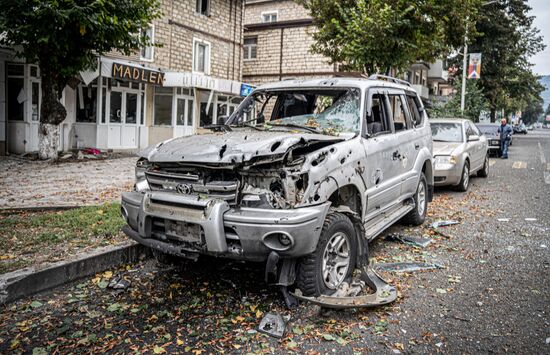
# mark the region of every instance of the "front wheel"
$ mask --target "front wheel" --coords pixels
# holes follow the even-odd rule
[[[427,181],[423,172],[421,174],[417,188],[414,198],[415,206],[413,210],[403,217],[402,222],[409,225],[420,225],[424,223],[426,216],[428,203],[427,192]]]
[[[345,280],[350,278],[355,267],[357,251],[357,238],[354,226],[348,217],[342,213],[332,212],[327,215],[324,223],[319,241],[316,249],[313,253],[306,256],[301,259],[298,264],[296,283],[298,287],[305,296],[332,295]]]
[[[467,160],[464,165],[462,170],[462,174],[460,182],[457,188],[458,191],[465,192],[468,190],[470,177],[470,168],[469,163]]]

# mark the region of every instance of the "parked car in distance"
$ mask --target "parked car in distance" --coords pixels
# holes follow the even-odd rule
[[[500,135],[498,131],[500,124],[498,123],[486,123],[482,124],[476,124],[477,128],[479,129],[482,134],[486,136],[488,141],[490,154],[496,156],[500,156],[502,155],[500,143]],[[510,145],[512,145],[513,137],[510,140]]]
[[[524,123],[521,123],[521,124],[513,126],[513,133],[516,134],[527,134],[527,128]]]
[[[124,232],[131,238],[153,249],[155,256],[161,260],[171,255],[194,259],[203,254],[265,263],[267,279],[281,286],[295,285],[306,295],[333,294],[352,273],[360,260],[366,260],[369,242],[397,221],[416,225],[423,224],[433,193],[433,166],[431,130],[422,101],[412,86],[397,79],[377,76],[369,79],[341,78],[284,81],[258,87],[244,100],[230,117],[215,125],[206,126],[213,132],[171,139],[142,151],[136,167],[136,182],[134,191],[122,194],[122,214],[126,221]]]
[[[487,177],[489,172],[489,156],[488,152],[489,146],[486,138],[471,121],[464,119],[437,119],[430,120],[433,142],[433,154],[435,163],[434,174],[434,182],[436,186],[454,186],[460,191],[467,191],[469,184],[471,175],[476,174],[481,177]]]

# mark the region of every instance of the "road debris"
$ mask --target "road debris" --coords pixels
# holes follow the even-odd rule
[[[411,272],[425,270],[439,269],[443,269],[445,267],[436,263],[418,262],[396,262],[394,263],[383,263],[375,264],[374,268],[379,271],[394,272]]]
[[[121,278],[113,278],[110,282],[108,286],[109,288],[116,289],[127,289],[131,284],[131,282],[125,279]]]
[[[441,220],[443,221],[438,221],[434,222],[431,224],[431,228],[436,228],[448,226],[449,226],[461,223],[460,222],[455,220]]]
[[[391,303],[395,301],[397,297],[397,292],[396,288],[390,285],[375,272],[372,268],[364,266],[360,269],[361,271],[359,276],[360,280],[354,281],[350,285],[346,283],[342,283],[339,289],[332,295],[322,295],[315,297],[304,296],[299,288],[292,294],[300,300],[307,301],[325,308],[339,309],[375,307]],[[375,293],[364,293],[368,289],[364,286],[360,292],[356,294],[357,289],[357,285],[368,285]],[[343,290],[344,287],[348,290]],[[343,294],[346,296],[341,296]]]
[[[529,222],[533,222],[537,221],[537,218],[525,218],[525,221]]]
[[[413,236],[403,235],[398,234],[394,233],[394,234],[387,235],[386,240],[394,242],[399,242],[401,243],[419,247],[424,248],[426,248],[432,241],[432,239]]]
[[[509,222],[510,219],[508,218],[498,218],[497,221],[502,222]]]
[[[279,314],[267,313],[262,319],[258,328],[259,333],[260,332],[279,339],[283,337],[285,329],[285,323],[283,317]]]

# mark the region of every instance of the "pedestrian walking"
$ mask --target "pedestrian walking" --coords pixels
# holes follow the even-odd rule
[[[504,159],[508,159],[508,149],[511,139],[513,132],[512,127],[507,123],[507,119],[503,118],[502,120],[501,118],[501,124],[499,128],[498,127],[498,132],[500,135],[500,142],[501,158]]]

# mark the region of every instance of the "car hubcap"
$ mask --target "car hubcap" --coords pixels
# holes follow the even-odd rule
[[[418,187],[417,202],[417,210],[419,215],[423,217],[425,210],[426,196],[426,192],[424,184],[421,181]]]
[[[463,180],[463,186],[464,188],[468,187],[469,181],[469,170],[468,166],[466,166],[464,167]]]
[[[336,289],[344,280],[348,272],[350,261],[350,249],[347,235],[342,232],[336,232],[329,240],[325,248],[323,255],[323,260],[322,270],[323,280],[327,288],[332,289]]]

